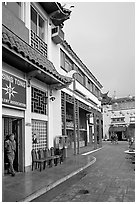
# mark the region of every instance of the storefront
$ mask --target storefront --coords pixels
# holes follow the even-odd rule
[[[79,149],[81,147],[86,146],[89,144],[94,142],[94,144],[98,142],[99,145],[101,145],[102,137],[102,125],[101,121],[102,121],[100,113],[92,109],[87,105],[81,101],[66,93],[62,91],[62,99],[61,103],[62,107],[61,106],[62,112],[62,133],[63,135],[67,135],[68,139],[68,148],[75,148]],[[96,148],[97,143],[94,147]],[[97,121],[97,117],[98,119],[98,124]],[[98,140],[97,142],[97,138],[98,136]]]
[[[127,127],[125,126],[113,126],[115,127],[111,127],[109,128],[109,132],[110,138],[112,133],[116,133],[118,137],[118,141],[128,140],[127,139]]]
[[[25,146],[24,139],[24,129],[25,131],[24,122],[24,118],[26,106],[26,82],[23,78],[19,77],[12,73],[10,73],[10,69],[7,73],[7,71],[3,71],[2,74],[2,131],[3,151],[3,172],[5,172],[6,174],[7,168],[7,163],[6,156],[4,150],[4,143],[7,138],[9,134],[13,133],[15,134],[16,146],[16,151],[14,163],[14,167],[17,172],[23,171],[24,169],[24,144]],[[7,68],[6,64],[5,63],[3,68]]]

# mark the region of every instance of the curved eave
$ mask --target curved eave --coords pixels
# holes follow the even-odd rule
[[[70,18],[70,15],[71,11],[67,9],[63,8],[59,2],[39,2],[40,4],[47,13],[49,14],[50,18],[55,26],[59,26],[63,27],[64,23],[63,25],[64,21],[65,21]]]
[[[34,70],[40,70],[42,74],[38,74],[38,78],[48,84],[59,84],[63,86],[67,86],[67,85],[71,84],[72,80],[71,78],[60,75],[56,70],[52,62],[50,62],[47,58],[42,55],[28,44],[21,39],[16,35],[6,28],[7,27],[2,26],[2,38],[3,54],[3,58],[4,60],[5,58],[8,63],[9,60],[10,62],[18,65],[19,64],[18,68],[27,73]],[[10,58],[6,58],[7,53],[9,57]],[[24,61],[25,61],[23,64],[21,63]]]

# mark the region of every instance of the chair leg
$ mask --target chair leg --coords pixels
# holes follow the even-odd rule
[[[52,167],[52,164],[53,160],[51,158],[49,161],[49,167]]]
[[[32,170],[33,172],[33,168],[34,162],[32,162]]]

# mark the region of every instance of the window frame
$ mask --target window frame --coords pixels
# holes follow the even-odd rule
[[[35,8],[31,3],[30,8],[30,20],[31,20],[30,24],[31,30],[33,30],[33,33],[34,31],[36,35],[42,40],[45,42],[45,31],[46,21],[42,14],[39,12],[37,8]],[[32,8],[36,13],[36,24],[37,22],[36,27],[36,33],[33,29],[32,28]],[[44,35],[43,33],[43,38],[41,37],[40,32],[40,28],[39,24],[40,22],[40,18],[43,20],[44,24],[43,28],[44,32],[43,31]]]

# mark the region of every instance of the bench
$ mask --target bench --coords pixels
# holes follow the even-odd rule
[[[40,167],[40,172],[43,168],[44,170],[46,166],[52,167],[53,165],[57,166],[57,164],[63,162],[63,158],[62,151],[55,151],[57,150],[53,148],[55,147],[51,147],[50,150],[47,148],[43,149],[41,148],[37,150],[33,149],[32,149],[31,153],[32,157],[32,171],[33,171],[35,165],[35,169]]]

